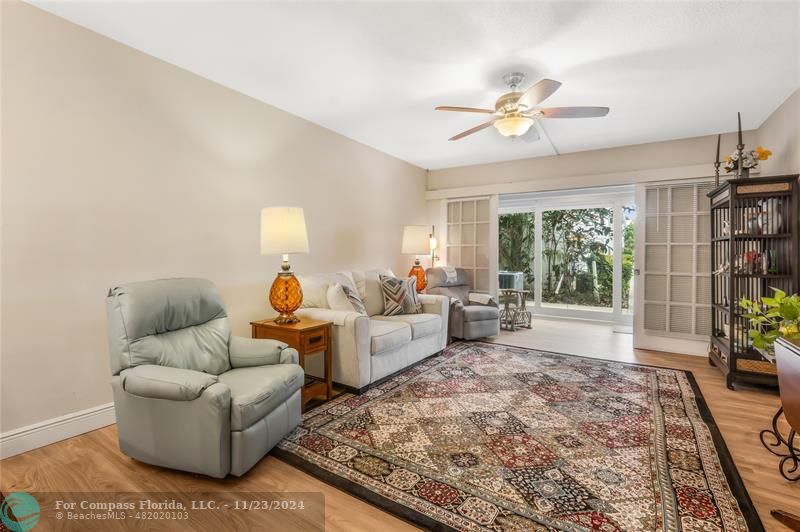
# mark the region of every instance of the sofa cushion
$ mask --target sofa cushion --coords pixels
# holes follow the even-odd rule
[[[394,276],[391,270],[385,269],[381,270],[374,270],[363,272],[352,272],[352,276],[365,307],[369,316],[383,315],[384,311],[384,304],[383,295],[379,275]]]
[[[300,366],[292,364],[277,364],[275,365],[234,369],[219,375],[219,382],[226,384],[230,388],[231,396],[231,430],[243,430],[264,417],[287,399],[302,386],[304,374]]]
[[[369,323],[370,333],[370,351],[372,355],[401,346],[410,342],[412,338],[412,331],[409,324],[401,321],[391,321],[376,317],[371,319]]]
[[[302,276],[297,276],[303,293],[301,308],[328,308],[327,297],[327,291],[329,284],[329,280],[316,275]]]
[[[495,320],[499,319],[499,312],[498,308],[493,306],[474,305],[464,306],[463,313],[464,321],[469,322],[489,320]]]
[[[411,327],[412,339],[416,339],[431,335],[440,333],[442,329],[441,317],[436,314],[405,314],[403,315],[376,317],[372,318],[376,320],[407,323]]]
[[[346,285],[337,283],[328,287],[327,296],[328,307],[333,310],[349,312],[355,311],[363,315],[367,315],[366,309],[356,290]]]
[[[328,301],[328,290],[331,285],[340,284],[356,290],[356,286],[351,273],[345,271],[343,272],[314,274],[297,276],[299,282],[303,291],[303,300],[301,303],[301,308],[329,308]]]

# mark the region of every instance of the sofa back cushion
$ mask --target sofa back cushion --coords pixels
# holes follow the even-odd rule
[[[327,294],[329,287],[336,284],[340,284],[348,287],[354,290],[356,289],[351,273],[346,271],[334,273],[322,273],[297,276],[303,292],[303,300],[301,304],[301,308],[330,308]]]
[[[367,271],[355,271],[351,272],[357,288],[369,316],[383,315],[385,310],[383,295],[383,291],[380,280],[380,275],[394,277],[393,272],[389,269],[378,269]]]
[[[107,320],[112,371],[116,376],[122,369],[148,364],[195,370],[217,375],[230,369],[228,344],[230,335],[227,313],[219,293],[211,282],[205,279],[179,278],[130,283],[115,286],[109,290],[107,298]]]
[[[361,299],[369,316],[382,315],[384,311],[383,293],[378,275],[395,276],[390,269],[377,269],[366,271],[344,271],[335,273],[306,275],[298,276],[303,292],[303,302],[300,308],[330,308],[327,299],[327,292],[330,285],[340,284],[354,289]]]
[[[356,312],[363,315],[367,315],[366,309],[361,299],[356,290],[346,285],[336,283],[328,287],[327,294],[327,301],[329,309],[350,312]]]

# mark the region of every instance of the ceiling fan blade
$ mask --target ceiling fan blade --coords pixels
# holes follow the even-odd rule
[[[439,106],[434,109],[440,111],[468,112],[471,113],[477,113],[492,114],[496,111],[488,109],[465,107],[451,106]]]
[[[609,107],[595,107],[587,106],[585,107],[567,107],[545,108],[539,109],[543,118],[583,118],[602,117],[607,115],[609,111]]]
[[[524,134],[520,138],[525,142],[530,143],[535,142],[540,140],[540,135],[537,128],[535,124]]]
[[[529,109],[542,102],[554,93],[562,84],[560,82],[549,79],[543,79],[532,86],[517,100],[517,104],[525,106]]]
[[[458,140],[472,134],[489,127],[494,124],[495,120],[491,120],[456,135],[450,138],[449,140],[452,141]]]

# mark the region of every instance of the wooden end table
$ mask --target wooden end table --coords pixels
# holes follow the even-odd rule
[[[300,366],[305,369],[305,362],[306,356],[320,353],[324,354],[324,377],[320,378],[306,373],[304,385],[302,391],[302,410],[304,411],[309,400],[323,394],[329,401],[333,396],[332,375],[332,322],[308,319],[303,318],[299,322],[291,324],[277,324],[272,319],[251,322],[252,338],[277,340],[287,344],[298,351]]]

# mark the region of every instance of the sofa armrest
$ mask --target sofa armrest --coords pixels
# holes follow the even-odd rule
[[[320,308],[304,308],[294,311],[296,315],[306,318],[334,322],[332,343],[333,353],[333,381],[355,388],[360,388],[370,383],[371,369],[370,338],[370,317],[353,311],[342,311]],[[312,375],[321,376],[318,372],[322,369],[313,365],[317,362],[307,360],[306,371]]]
[[[450,302],[450,298],[442,295],[426,294],[419,294],[419,299],[425,313],[440,314],[445,321],[448,315],[448,310]]]
[[[325,308],[307,307],[295,311],[296,315],[314,320],[327,321],[331,321],[334,325],[343,326],[349,321],[354,321],[359,318],[369,319],[368,317],[354,311],[346,311],[329,309]]]
[[[122,390],[130,394],[143,397],[176,401],[191,401],[201,396],[205,390],[218,382],[217,376],[193,370],[155,365],[140,365],[120,372],[120,382]]]
[[[449,335],[449,322],[451,298],[447,296],[430,294],[419,294],[419,299],[422,304],[424,314],[425,313],[437,314],[441,317],[442,327],[440,335],[441,338],[440,349],[444,349],[448,343]]]
[[[257,339],[235,336],[231,336],[229,343],[229,355],[232,368],[238,368],[289,363],[297,363],[290,361],[297,358],[297,351],[289,347],[286,343],[271,339]]]

